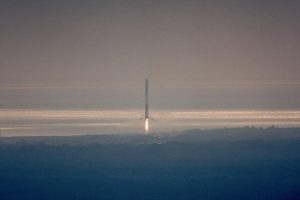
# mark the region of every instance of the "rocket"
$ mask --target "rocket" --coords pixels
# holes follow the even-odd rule
[[[145,79],[145,111],[144,116],[145,114],[145,119],[149,118],[149,109],[148,111],[149,101],[148,91],[149,85],[149,80],[147,79]]]
[[[149,126],[149,98],[148,94],[149,80],[147,79],[145,79],[145,111],[144,115],[145,127],[145,134],[148,134]]]

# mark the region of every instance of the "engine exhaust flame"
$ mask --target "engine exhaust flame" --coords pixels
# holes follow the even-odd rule
[[[147,134],[148,133],[149,125],[148,118],[146,118],[145,121],[145,133]]]

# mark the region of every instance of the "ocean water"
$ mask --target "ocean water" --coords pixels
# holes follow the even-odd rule
[[[124,110],[120,111],[112,110],[57,110],[35,109],[0,109],[0,120],[1,136],[26,136],[71,135],[102,134],[144,133],[144,129],[143,110]],[[189,129],[202,129],[221,128],[242,127],[246,126],[263,127],[275,126],[280,127],[300,127],[300,110],[245,110],[171,110],[153,110],[151,113],[150,128],[150,132],[164,132],[179,131]]]

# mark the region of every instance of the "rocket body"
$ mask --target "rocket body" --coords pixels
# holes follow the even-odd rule
[[[149,118],[149,100],[148,91],[149,83],[148,79],[145,79],[145,115],[144,113],[145,119]]]

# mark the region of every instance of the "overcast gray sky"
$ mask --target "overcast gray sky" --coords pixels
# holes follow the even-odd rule
[[[209,0],[204,1],[180,0],[151,0],[147,1],[137,0],[102,1],[90,0],[28,0],[24,1],[2,0],[0,4],[0,99],[0,107],[72,107],[76,108],[87,107],[94,107],[102,109],[115,109],[140,108],[143,104],[143,82],[145,77],[151,78],[150,102],[154,108],[168,109],[300,109],[300,0],[225,0],[221,1]]]

